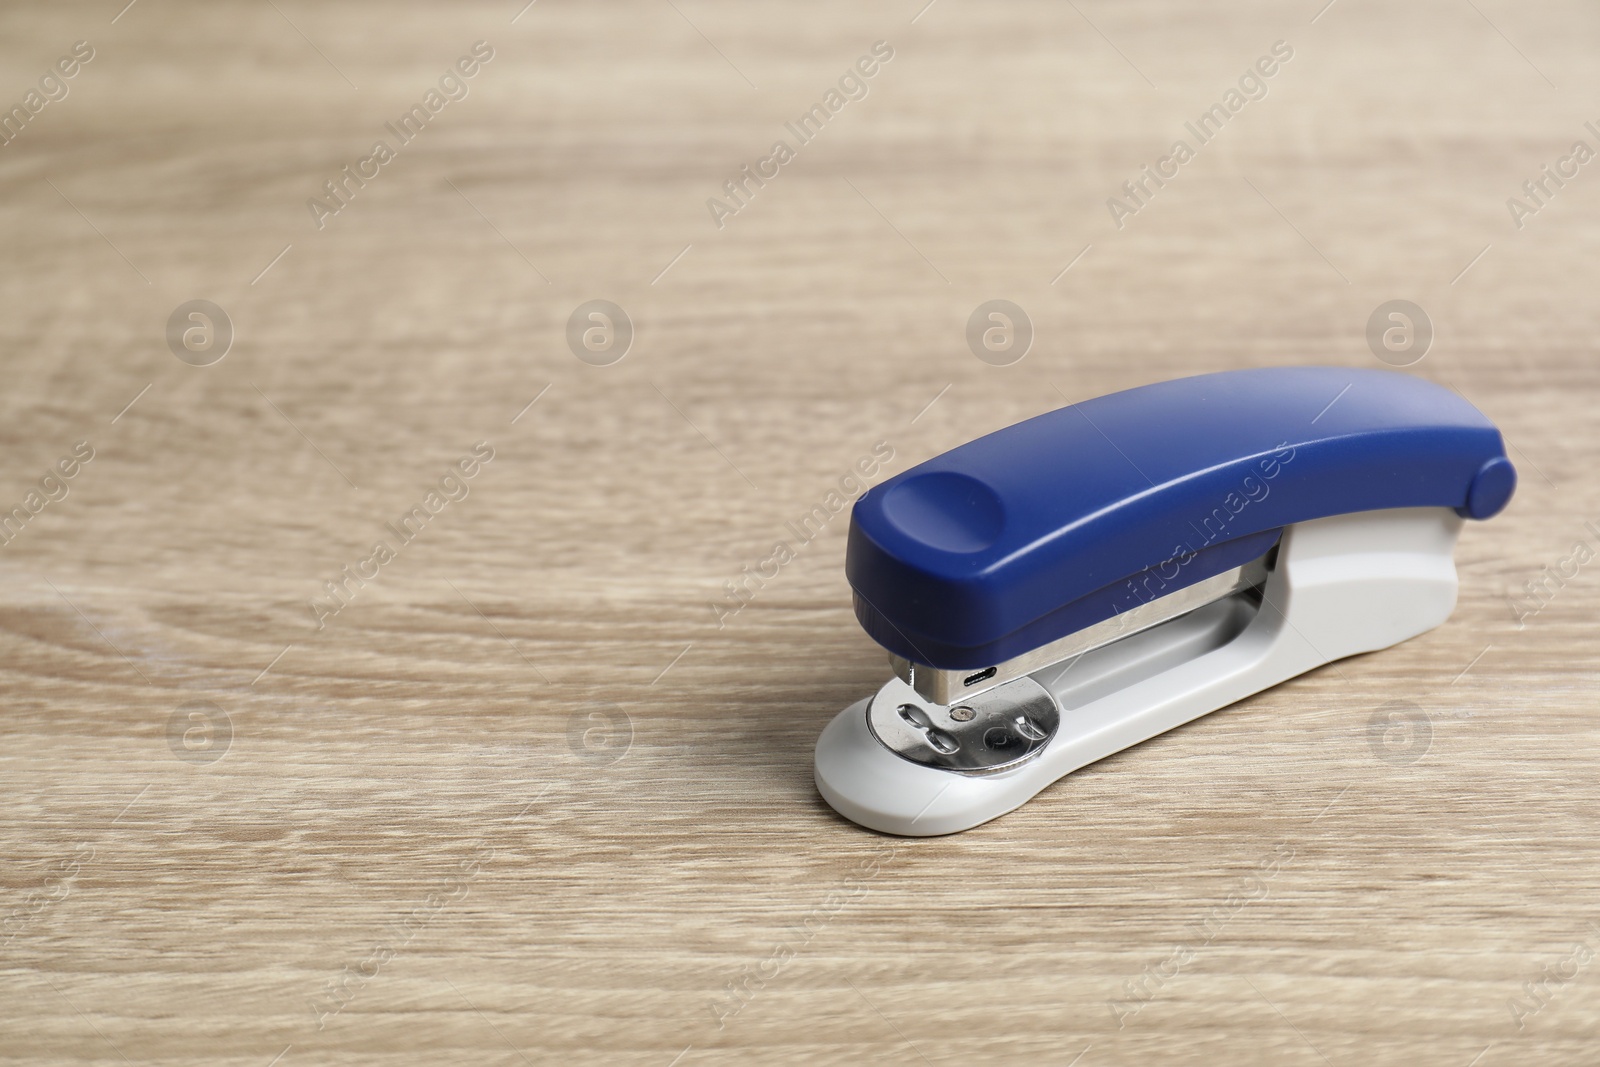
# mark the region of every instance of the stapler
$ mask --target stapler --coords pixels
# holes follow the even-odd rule
[[[1453,550],[1464,519],[1488,519],[1508,504],[1517,480],[1498,429],[1473,405],[1447,389],[1401,372],[1299,366],[1228,371],[1143,386],[1055,410],[970,442],[886,480],[863,495],[853,509],[845,560],[856,616],[869,636],[888,651],[893,675],[875,695],[838,713],[816,742],[815,778],[820,794],[837,812],[865,827],[902,836],[931,836],[965,830],[1014,810],[1062,776],[1323,664],[1396,644],[1442,624],[1458,596]]]

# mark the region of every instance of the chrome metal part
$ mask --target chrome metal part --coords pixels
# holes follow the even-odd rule
[[[1017,767],[1040,753],[1060,726],[1060,712],[1056,701],[1045,688],[1032,678],[1019,678],[948,707],[923,701],[908,687],[890,682],[872,699],[867,709],[868,726],[875,737],[895,754],[914,763],[967,774],[991,774]]]
[[[964,670],[941,670],[890,655],[890,662],[896,675],[926,701],[943,706],[966,704],[973,698],[1053,664],[1158,625],[1220,599],[1262,586],[1267,576],[1266,556],[1135,607],[993,667]]]

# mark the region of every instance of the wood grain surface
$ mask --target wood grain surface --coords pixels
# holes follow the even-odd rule
[[[933,3],[358,3],[100,1],[7,5],[0,13],[0,105],[22,107],[0,146],[3,578],[0,606],[0,1063],[233,1065],[1172,1064],[1590,1064],[1600,1060],[1600,734],[1595,705],[1600,202],[1600,133],[1600,9],[1581,2]],[[1502,426],[1523,481],[1507,513],[1463,532],[1460,606],[1446,626],[1397,648],[1329,666],[1068,777],[1010,816],[948,839],[895,840],[842,821],[815,795],[811,745],[830,717],[889,676],[849,609],[841,498],[965,440],[1066,403],[1177,375],[1277,363],[1382,367],[1366,336],[1373,310],[1396,298],[1420,305],[1434,336],[1410,372],[1456,388]],[[997,366],[968,349],[967,318],[986,299],[1015,301],[1035,331],[1024,359]],[[624,308],[633,336],[619,361],[620,332],[569,345],[568,320],[591,299]],[[1228,121],[1201,144],[1185,127],[1221,101]],[[820,103],[829,120],[804,142],[787,127]],[[788,526],[820,505],[831,519],[803,543]]]

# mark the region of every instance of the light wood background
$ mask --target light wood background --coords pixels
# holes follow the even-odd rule
[[[0,154],[3,510],[83,440],[95,457],[0,553],[0,1064],[562,1064],[1592,1064],[1600,1055],[1600,739],[1595,692],[1596,562],[1518,627],[1511,597],[1583,542],[1600,547],[1596,425],[1600,164],[1588,164],[1518,230],[1505,202],[1600,122],[1600,11],[1591,4],[1305,2],[732,5],[705,0],[438,4],[101,0],[6,6],[0,17],[0,101],[10,106],[78,39],[96,55]],[[842,516],[721,628],[712,604],[880,441],[893,446],[891,471],[1065,402],[1182,374],[1280,362],[1379,366],[1363,335],[1372,309],[1398,297],[1424,306],[1437,337],[1413,372],[1457,388],[1503,426],[1523,482],[1507,514],[1463,533],[1460,607],[1447,625],[1402,647],[1328,667],[1069,777],[1006,819],[945,839],[896,842],[841,821],[815,795],[811,745],[826,720],[888,676],[849,610]],[[1120,231],[1104,203],[1281,38],[1295,53],[1253,101]],[[723,229],[704,204],[880,39],[895,58]],[[305,206],[480,39],[495,57],[323,230]],[[495,458],[319,632],[308,602],[481,440]],[[992,297],[1024,306],[1038,334],[1026,359],[995,368],[966,350],[966,316]],[[624,306],[637,334],[620,363],[591,367],[567,350],[567,316],[594,297]],[[221,362],[191,367],[167,349],[167,316],[191,298],[219,303],[237,335]],[[1422,720],[1385,731],[1394,701]]]

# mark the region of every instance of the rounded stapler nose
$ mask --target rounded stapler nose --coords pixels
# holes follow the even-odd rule
[[[875,695],[844,710],[826,727],[816,745],[816,787],[834,809],[862,826],[899,835],[928,836],[965,830],[1007,813],[1072,771],[1336,659],[1391,646],[1444,623],[1457,601],[1453,549],[1465,519],[1489,519],[1507,505],[1517,482],[1499,431],[1480,411],[1450,390],[1398,372],[1302,366],[1231,371],[1154,384],[1085,401],[992,433],[914,467],[868,491],[853,509],[845,563],[856,614],[866,633],[887,650],[894,675]]]

